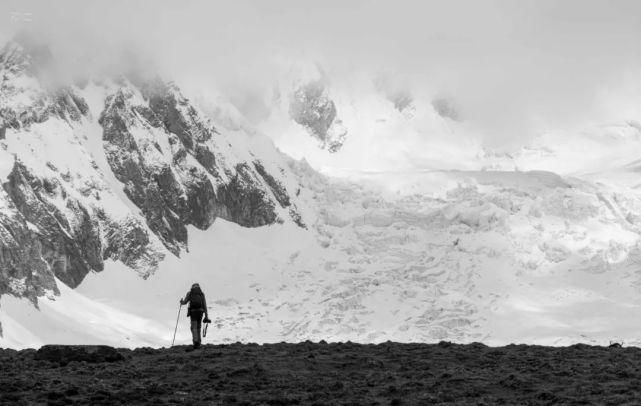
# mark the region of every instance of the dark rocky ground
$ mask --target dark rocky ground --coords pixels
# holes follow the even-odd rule
[[[39,350],[0,350],[0,403],[10,405],[53,404],[105,404],[276,405],[432,405],[436,404],[477,405],[641,404],[641,348],[609,348],[580,345],[559,348],[521,345],[493,348],[479,344],[457,345],[444,342],[436,345],[387,343],[378,345],[308,343],[262,345],[242,344],[207,346],[187,353],[186,348],[121,350],[108,347],[44,347]]]

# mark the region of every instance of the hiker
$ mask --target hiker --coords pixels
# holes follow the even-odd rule
[[[189,291],[186,295],[185,298],[180,300],[181,306],[189,303],[187,315],[191,320],[191,329],[193,341],[193,348],[195,349],[199,348],[201,341],[201,328],[203,320],[203,313],[205,317],[204,322],[209,324],[208,312],[204,293],[202,291],[198,283],[194,283]]]

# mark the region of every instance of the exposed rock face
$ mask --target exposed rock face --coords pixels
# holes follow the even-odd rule
[[[254,157],[248,161],[233,154],[232,139],[223,137],[209,120],[172,84],[158,79],[122,78],[93,85],[104,95],[103,103],[89,105],[78,87],[45,85],[51,59],[47,49],[10,42],[0,54],[0,231],[0,293],[30,298],[35,304],[40,296],[59,293],[55,278],[73,288],[78,286],[90,271],[102,272],[106,260],[120,261],[145,277],[151,274],[166,255],[166,250],[177,256],[188,246],[188,225],[207,230],[218,216],[251,228],[284,221],[281,215],[304,227],[287,188],[278,178],[274,166],[265,165],[251,152],[242,156]]]
[[[166,247],[176,255],[180,252],[180,247],[187,242],[187,232],[181,217],[186,217],[186,203],[170,162],[156,165],[157,161],[148,161],[146,154],[160,154],[159,147],[149,139],[137,139],[132,133],[135,126],[144,126],[140,117],[130,103],[135,94],[127,89],[120,89],[115,93],[107,98],[107,107],[100,117],[100,123],[104,129],[103,136],[106,157],[117,179],[125,185],[124,190],[133,203],[142,209],[150,229],[158,235]],[[178,144],[178,138],[168,135],[169,143]],[[157,120],[153,112],[147,111],[149,120]]]
[[[104,239],[105,237],[103,257],[122,262],[129,267],[136,270],[144,271],[144,275],[153,271],[164,257],[164,254],[157,252],[153,246],[148,230],[144,222],[133,216],[129,216],[118,223],[106,218],[103,224]]]
[[[56,277],[71,287],[77,286],[91,269],[98,271],[103,270],[102,252],[99,225],[96,219],[92,218],[87,208],[80,202],[68,197],[64,188],[60,184],[32,176],[24,165],[16,162],[7,182],[3,184],[3,188],[17,209],[25,220],[37,228],[41,247],[40,252],[41,257],[46,261]],[[68,216],[49,200],[56,199],[66,200],[66,209],[73,214]]]
[[[288,213],[290,217],[299,227],[307,229],[307,227],[302,218],[295,204],[293,204],[287,191],[283,184],[269,173],[266,170],[260,161],[257,160],[252,163],[258,173],[269,187],[275,198],[282,208],[289,208]],[[300,192],[299,188],[298,192]]]
[[[16,160],[6,179],[1,179],[2,191],[0,200],[4,201],[5,211],[0,213],[0,292],[29,297],[33,300],[47,291],[58,292],[53,275],[70,286],[75,287],[91,268],[99,272],[103,267],[99,226],[90,209],[68,195],[62,182],[55,178],[42,178],[33,174],[22,162]],[[48,63],[50,55],[46,49],[36,47],[33,54],[27,52],[22,45],[11,43],[5,46],[0,56],[0,115],[1,119],[0,141],[6,139],[7,128],[15,131],[28,130],[34,124],[42,123],[51,118],[71,123],[78,123],[88,112],[87,104],[67,87],[59,88],[54,91],[48,91],[39,85],[36,73]],[[64,210],[52,201],[62,202]]]
[[[301,215],[300,214],[294,207],[289,210],[289,214],[292,220],[300,227],[306,229],[308,228],[306,224],[303,220]]]
[[[106,107],[99,120],[104,130],[103,139],[108,162],[117,178],[125,185],[125,193],[144,213],[149,227],[172,253],[178,255],[187,243],[186,225],[193,225],[200,229],[207,229],[217,216],[245,226],[254,227],[274,223],[277,219],[274,202],[267,194],[261,178],[266,182],[278,202],[289,202],[287,191],[260,165],[253,168],[246,163],[240,163],[230,168],[216,158],[217,148],[214,139],[217,133],[213,125],[203,118],[174,85],[155,80],[141,84],[139,95],[136,88],[126,85],[107,98]]]
[[[48,49],[33,46],[28,53],[24,46],[14,42],[10,42],[5,46],[0,54],[0,116],[2,120],[0,138],[4,138],[6,128],[18,129],[29,126],[33,123],[42,123],[52,116],[71,121],[79,121],[88,111],[88,107],[82,98],[74,94],[70,87],[57,87],[53,89],[47,89],[39,84],[37,74],[49,64],[50,55]]]
[[[289,113],[293,120],[307,129],[309,133],[321,141],[321,146],[328,149],[331,152],[335,152],[341,149],[348,131],[342,126],[341,120],[337,118],[337,110],[334,102],[329,98],[327,90],[322,80],[309,83],[298,88],[292,96],[289,108]]]
[[[144,223],[134,218],[119,222],[105,215],[103,211],[71,196],[65,184],[56,178],[42,178],[35,175],[22,162],[16,161],[3,186],[0,199],[8,204],[5,210],[0,210],[0,292],[29,297],[33,300],[49,291],[59,293],[53,276],[72,288],[78,286],[89,271],[103,271],[105,259],[119,260],[146,275],[153,269],[164,256],[152,247]]]
[[[42,158],[54,158],[48,151],[42,135],[62,129],[62,134],[52,135],[55,149],[66,144],[64,135],[73,134],[73,128],[79,128],[88,118],[89,108],[85,100],[70,87],[47,88],[40,80],[39,73],[49,61],[46,49],[37,48],[35,56],[19,44],[11,43],[5,47],[0,57],[1,84],[0,109],[3,124],[2,141],[7,142],[7,130],[13,133],[12,144],[0,144],[1,166],[7,171],[0,181],[0,292],[27,297],[36,302],[36,298],[48,293],[58,294],[55,277],[72,288],[76,287],[90,271],[101,271],[107,258],[119,259],[118,252],[128,250],[123,262],[133,265],[145,275],[162,258],[162,254],[150,248],[148,241],[143,251],[132,250],[132,244],[114,245],[120,241],[112,237],[118,235],[128,241],[132,224],[121,224],[118,220],[106,215],[99,202],[101,194],[106,192],[106,185],[89,176],[84,178],[68,171],[61,171],[52,162],[38,162]],[[60,160],[86,160],[85,156],[56,157]],[[95,167],[95,163],[87,162],[87,167]]]
[[[284,186],[276,179],[270,174],[266,171],[264,167],[260,161],[254,161],[253,163],[254,167],[258,173],[263,179],[267,184],[271,190],[279,204],[284,208],[290,206],[291,204],[289,196]]]
[[[247,163],[236,165],[236,172],[227,184],[221,185],[218,191],[224,207],[221,217],[228,219],[244,226],[255,227],[273,223],[278,219],[274,210],[274,204],[271,200],[267,199],[265,191],[256,187],[258,180]]]
[[[42,246],[36,233],[32,231],[23,218],[14,218],[0,212],[0,295],[7,293],[27,297],[34,301],[39,296],[44,295],[47,290],[58,292],[53,275],[50,271],[50,265],[42,258]]]

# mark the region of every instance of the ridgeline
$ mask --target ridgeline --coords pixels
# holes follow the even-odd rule
[[[99,404],[282,405],[402,405],[433,404],[478,405],[513,404],[543,405],[556,404],[633,404],[641,399],[641,348],[602,347],[579,344],[568,347],[552,347],[521,345],[490,347],[477,343],[461,345],[444,342],[437,344],[403,344],[390,342],[376,345],[345,343],[303,343],[206,345],[192,352],[185,346],[161,349],[143,348],[132,350],[98,346],[45,346],[37,350],[0,350],[0,404],[15,405],[48,404]]]

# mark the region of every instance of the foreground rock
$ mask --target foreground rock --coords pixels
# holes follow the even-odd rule
[[[50,361],[65,366],[73,361],[91,363],[114,362],[125,360],[123,356],[114,348],[107,346],[78,346],[56,345],[44,345],[36,353],[33,359],[43,361]]]
[[[559,348],[521,345],[493,348],[479,344],[461,345],[442,343],[436,345],[387,343],[378,345],[302,343],[263,345],[208,345],[192,352],[185,352],[186,348],[117,350],[106,347],[45,347],[38,351],[0,350],[0,404],[166,404],[220,405],[225,404],[312,405],[363,404],[371,405],[436,404],[476,405],[515,404],[543,405],[554,404],[634,404],[641,396],[641,348],[609,348],[580,345]],[[122,356],[122,362],[91,362],[58,356],[66,351],[76,355],[92,349]],[[67,365],[58,359],[69,360]]]

